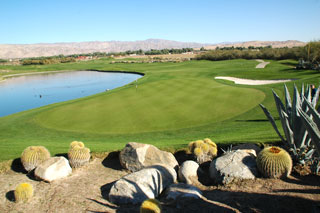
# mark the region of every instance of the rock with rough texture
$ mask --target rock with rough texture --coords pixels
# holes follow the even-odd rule
[[[235,180],[249,179],[253,179],[257,176],[258,172],[256,162],[256,158],[254,154],[255,152],[254,150],[250,151],[246,150],[236,150],[234,151],[228,152],[222,156],[212,161],[209,168],[210,176],[216,183],[220,183],[227,184]]]
[[[177,184],[172,184],[166,191],[166,199],[171,200],[176,200],[182,198],[193,198],[198,199],[202,197],[202,193],[200,189],[194,186],[187,184],[183,183],[179,183]]]
[[[155,165],[143,169],[125,176],[120,179],[111,187],[109,195],[109,200],[113,203],[120,205],[121,204],[138,204],[149,198],[156,198],[164,189],[168,187],[172,184],[177,180],[177,176],[176,172],[172,167],[168,167],[164,165]]]
[[[122,167],[129,170],[133,172],[138,171],[143,168],[154,165],[158,164],[162,164],[174,168],[178,166],[178,163],[173,154],[169,152],[159,150],[159,149],[152,145],[147,144],[143,144],[134,142],[129,142],[125,147],[120,153],[119,157]]]
[[[193,182],[193,180],[198,179],[198,174],[197,174],[199,167],[198,163],[195,163],[197,162],[190,160],[186,160],[188,161],[183,162],[179,169],[178,176],[179,177],[179,181],[189,184],[192,184]]]
[[[63,157],[52,157],[40,164],[35,170],[35,177],[42,180],[50,182],[54,180],[66,177],[72,173],[72,170],[67,159]]]
[[[255,144],[249,143],[245,144],[242,144],[232,147],[232,150],[240,150],[238,149],[245,150],[254,150],[256,154],[255,155],[259,154],[259,153],[261,150],[261,148]]]

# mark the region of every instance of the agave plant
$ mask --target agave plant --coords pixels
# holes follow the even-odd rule
[[[300,111],[305,112],[309,116],[311,112],[308,111],[309,105],[316,107],[319,97],[320,88],[319,90],[318,88],[312,98],[310,87],[308,85],[306,90],[304,89],[304,85],[302,85],[301,91],[300,95],[296,86],[294,84],[294,92],[292,102],[291,99],[290,94],[286,85],[284,85],[285,95],[285,106],[282,102],[278,95],[273,91],[274,98],[281,123],[285,137],[282,136],[276,124],[274,119],[266,107],[260,104],[260,106],[271,123],[273,127],[291,154],[294,161],[304,164],[312,159],[315,150],[314,148],[307,130],[303,123],[302,117],[300,115]]]
[[[303,123],[304,126],[307,130],[313,144],[316,149],[317,155],[317,157],[313,157],[313,161],[312,164],[314,167],[316,173],[320,172],[320,162],[319,164],[320,158],[319,160],[320,152],[320,115],[313,105],[306,100],[307,102],[308,108],[310,115],[309,117],[307,113],[301,110],[299,110]]]

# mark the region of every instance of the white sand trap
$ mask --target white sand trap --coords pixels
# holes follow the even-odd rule
[[[260,62],[256,67],[257,68],[262,69],[260,68],[265,68],[266,65],[270,63],[271,62],[265,62],[264,60],[258,59],[255,61]]]
[[[262,85],[271,84],[287,82],[292,81],[292,79],[274,80],[256,80],[244,79],[232,77],[227,77],[217,76],[219,77],[215,77],[215,79],[219,79],[232,81],[236,84],[249,85]]]

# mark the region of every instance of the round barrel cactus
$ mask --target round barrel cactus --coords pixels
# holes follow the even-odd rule
[[[71,167],[76,168],[80,167],[88,163],[90,159],[91,155],[90,154],[90,149],[89,149],[85,147],[75,146],[69,150],[68,155],[69,162],[71,166]]]
[[[41,146],[28,146],[23,152],[21,156],[21,161],[25,169],[25,170],[29,172],[35,168],[44,161],[50,158],[50,153],[45,147]]]
[[[258,169],[264,177],[269,178],[282,178],[287,177],[290,175],[292,167],[292,160],[288,152],[283,149],[279,147],[273,146],[269,147],[267,147],[262,150],[258,155],[256,160]]]
[[[144,201],[141,205],[140,209],[140,213],[160,213],[161,211],[161,205],[159,201],[155,199],[148,199]]]
[[[16,188],[14,192],[15,201],[18,202],[28,202],[33,196],[33,188],[31,184],[27,183],[20,183]]]

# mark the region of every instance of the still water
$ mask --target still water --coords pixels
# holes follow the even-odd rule
[[[104,72],[88,71],[73,71],[71,72],[58,72],[54,73],[38,74],[19,76],[8,78],[4,81],[0,83],[0,117],[50,104],[70,100],[79,98],[107,91],[127,84],[136,80],[142,76],[138,74]]]

